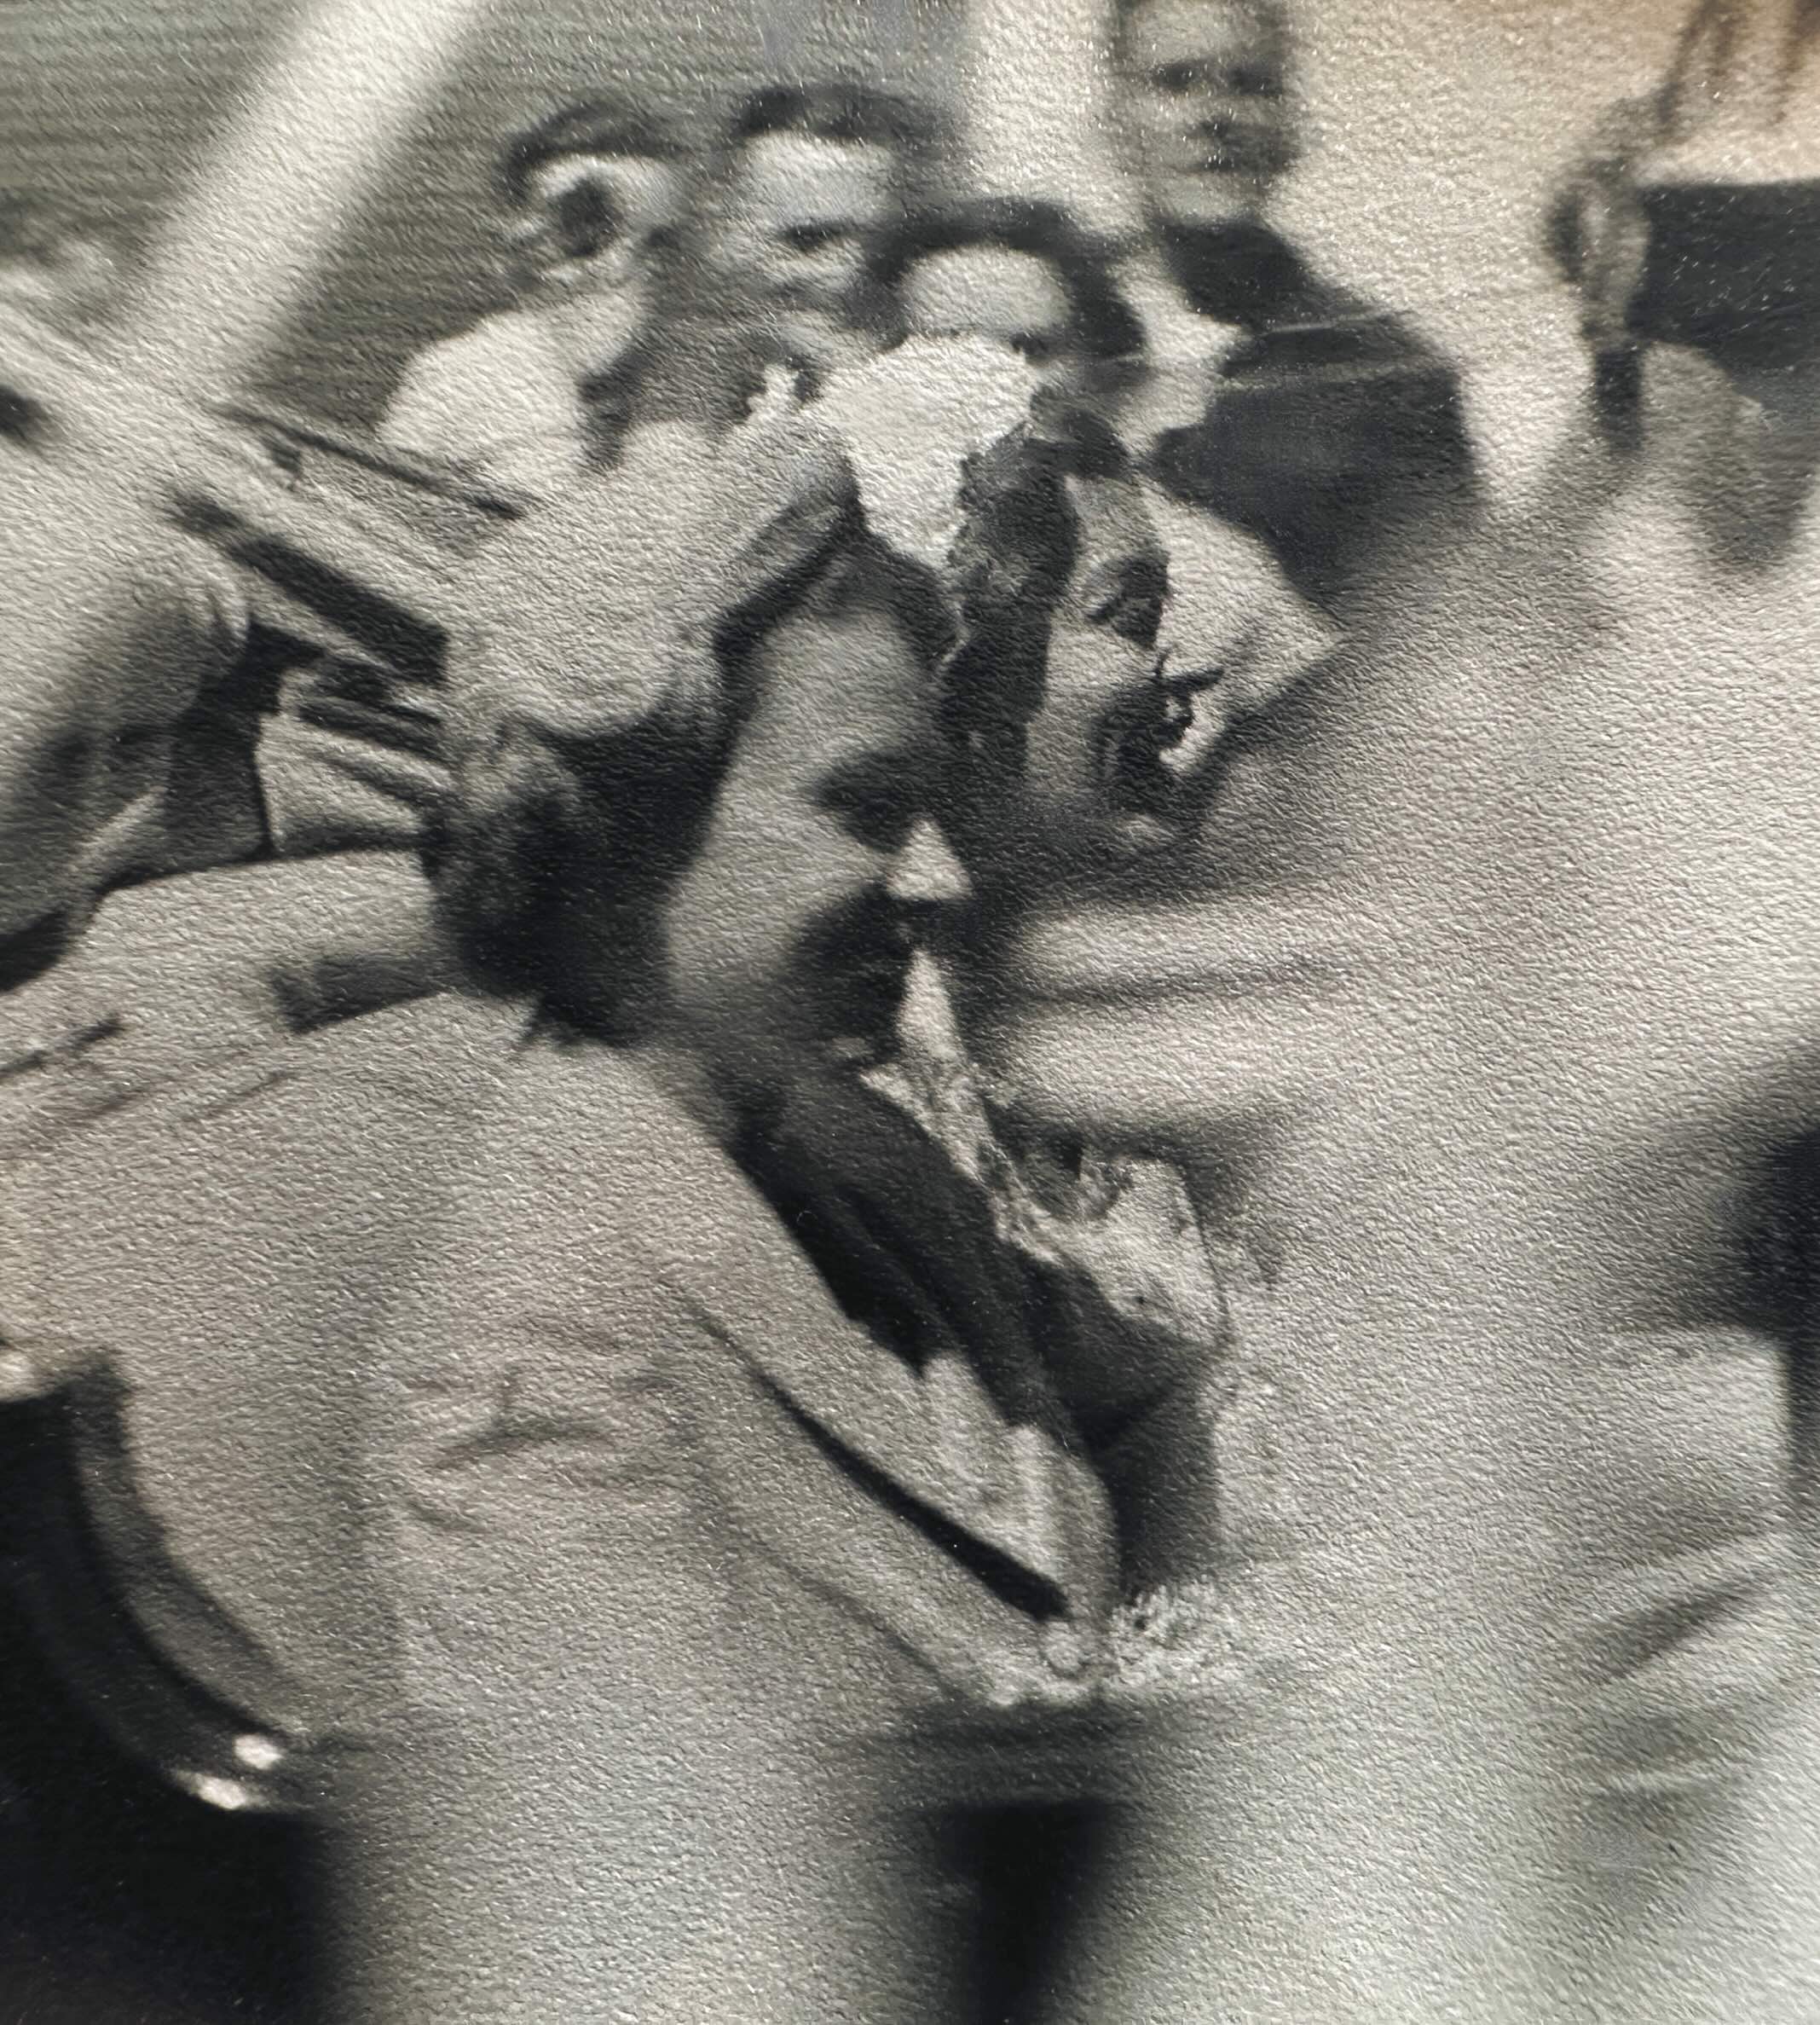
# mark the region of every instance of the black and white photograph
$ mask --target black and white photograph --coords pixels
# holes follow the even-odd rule
[[[1820,0],[0,0],[0,2025],[1820,2025]]]

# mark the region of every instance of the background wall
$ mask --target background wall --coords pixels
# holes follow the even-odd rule
[[[956,0],[506,0],[347,236],[315,309],[286,337],[265,377],[271,390],[332,416],[359,419],[382,397],[403,351],[474,315],[490,297],[482,220],[488,150],[499,127],[547,100],[600,81],[637,84],[671,109],[698,116],[760,78],[842,67],[915,89],[952,93],[966,75],[985,166],[993,181],[1067,194],[1108,223],[1120,216],[1116,170],[1096,117],[1095,0],[978,0],[971,29]],[[1570,302],[1546,270],[1536,233],[1541,207],[1575,143],[1601,106],[1660,77],[1689,0],[1297,0],[1314,148],[1286,199],[1285,219],[1334,274],[1410,310],[1465,359],[1495,457],[1516,473],[1576,397],[1578,362]],[[269,0],[0,0],[0,182],[52,184],[99,196],[169,193],[279,16]]]

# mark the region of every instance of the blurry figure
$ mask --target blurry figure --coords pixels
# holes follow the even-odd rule
[[[1025,433],[974,466],[952,583],[962,617],[946,706],[968,755],[956,832],[977,894],[956,997],[963,1033],[1029,1131],[1177,1154],[1227,1277],[1230,1351],[1108,1474],[1145,1595],[1120,1633],[1121,1678],[1206,1698],[1234,1753],[1202,1758],[1200,1808],[1150,1817],[1155,1889],[1181,1892],[1183,1863],[1210,1862],[1205,1947],[1098,1930],[1080,2016],[1145,2011],[1115,1964],[1135,1961],[1166,2008],[1266,2015],[1293,1987],[1304,2016],[1369,2015],[1372,1989],[1440,1991],[1412,2016],[1494,2016],[1430,1968],[1465,1866],[1521,1877],[1511,1930],[1540,1934],[1555,1863],[1577,1908],[1603,1893],[1564,1945],[1623,1961],[1597,2014],[1657,2016],[1697,1973],[1715,2017],[1730,1975],[1760,2016],[1807,2016],[1763,2005],[1795,1932],[1812,1935],[1811,1870],[1782,1937],[1749,1928],[1767,1895],[1738,1883],[1736,1814],[1786,1724],[1792,1645],[1781,1384],[1772,1342],[1713,1319],[1725,1186],[1699,1129],[1702,1096],[1774,1040],[1742,1010],[1715,1034],[1695,978],[1737,975],[1764,914],[1729,886],[1662,940],[1687,965],[1615,939],[1654,878],[1632,860],[1617,868],[1596,920],[1562,911],[1563,974],[1533,950],[1551,1008],[1601,974],[1612,1005],[1645,1001],[1662,1055],[1640,1049],[1624,1018],[1574,1033],[1561,1078],[1580,1107],[1574,1153],[1534,1199],[1469,1194],[1495,1134],[1540,1165],[1505,1081],[1448,1080],[1452,940],[1535,906],[1534,878],[1550,849],[1568,870],[1544,920],[1644,800],[1635,770],[1660,765],[1661,738],[1561,648],[1584,591],[1511,547],[1471,558],[1386,660],[1326,686],[1307,662],[1234,720],[1201,772],[1170,767],[1175,711],[1158,651],[1200,658],[1176,609],[1189,541],[1219,525],[1158,495],[1113,444]],[[1503,1808],[1473,1828],[1450,1783],[1377,1778],[1361,1720],[1429,1750],[1465,1709],[1465,1622],[1506,1623],[1532,1582],[1575,1691],[1531,1736],[1520,1701],[1497,1710],[1475,1751],[1574,1783],[1571,1836],[1534,1875]],[[1411,1525],[1472,1528],[1456,1471],[1432,1461],[1437,1427],[1498,1426],[1503,1374],[1464,1353],[1497,1330],[1541,1410],[1520,1469],[1495,1440],[1483,1451],[1514,1525],[1531,1474],[1555,1535],[1512,1556],[1513,1584],[1487,1584],[1470,1556],[1411,1555]],[[1275,865],[1221,841],[1271,715],[1304,719],[1264,806],[1334,824],[1335,858]],[[1635,1165],[1592,1167],[1592,1143],[1640,1114],[1574,1079],[1596,1060],[1648,1082],[1681,1050],[1683,1135],[1632,1148]],[[1679,840],[1717,741],[1696,699],[1680,705],[1687,769],[1659,807]],[[1514,1052],[1534,1037],[1475,958],[1462,975]],[[1391,1617],[1416,1627],[1445,1583],[1447,1621],[1389,1642],[1398,1669],[1363,1687]],[[1371,1822],[1371,1877],[1335,1862],[1348,1819]],[[1384,1886],[1388,1847],[1424,1851],[1420,1887]],[[1713,821],[1729,769],[1701,828],[1748,860],[1757,833]],[[1620,740],[1553,739],[1563,711],[1575,724],[1629,721]],[[1586,1305],[1558,1259],[1585,1244],[1598,1296]],[[1442,1308],[1459,1299],[1474,1333],[1436,1352]],[[1642,1903],[1681,1864],[1720,1883]],[[1586,828],[1563,828],[1591,781],[1609,813]],[[1495,705],[1514,675],[1523,732],[1511,743]],[[1558,1146],[1562,1101],[1551,1084],[1542,1137]],[[1395,1344],[1400,1376],[1381,1392],[1378,1354]],[[1470,1202],[1457,1258],[1442,1228]],[[1534,836],[1537,781],[1555,826]],[[1337,1698],[1370,1702],[1326,1728]]]
[[[1019,200],[991,199],[916,217],[887,239],[875,265],[875,280],[894,302],[898,326],[909,337],[935,338],[975,333],[1007,346],[1026,359],[1051,394],[1077,404],[1108,400],[1122,376],[1135,371],[1144,335],[1097,252],[1056,207]]]
[[[16,334],[18,388],[0,402],[0,639],[8,660],[0,735],[0,988],[42,969],[95,895],[128,871],[179,869],[251,852],[260,836],[245,787],[251,734],[227,692],[248,631],[246,603],[226,563],[165,518],[170,502],[153,494],[123,501],[118,467],[171,419],[108,372],[97,339],[124,275],[124,229],[55,203],[19,199],[0,214],[0,308],[11,304],[46,336],[41,353],[28,330]],[[71,558],[84,554],[84,532],[103,511],[124,511],[128,532],[116,555],[122,580],[110,594],[103,576],[72,585]],[[90,614],[77,640],[52,652],[43,644],[64,631],[65,605]],[[226,761],[188,777],[193,757]]]
[[[1820,13],[1797,0],[1699,0],[1661,89],[1605,115],[1551,218],[1552,246],[1581,293],[1583,328],[1594,356],[1597,430],[1566,447],[1533,536],[1563,558],[1585,604],[1573,688],[1551,726],[1580,834],[1581,876],[1547,896],[1572,949],[1574,990],[1622,1013],[1592,1027],[1586,1066],[1621,1096],[1599,1108],[1610,1198],[1632,1206],[1621,1255],[1655,1311],[1690,1310],[1701,1325],[1682,1363],[1724,1371],[1714,1346],[1754,1339],[1782,1420],[1768,1466],[1796,1519],[1798,1698],[1772,1728],[1767,1757],[1717,1806],[1678,1792],[1632,1832],[1647,1846],[1648,1904],[1609,1879],[1619,1914],[1604,1970],[1612,1988],[1638,1991],[1639,2015],[1689,2003],[1709,2014],[1806,2019],[1817,2002],[1812,1945],[1820,1765],[1811,1276],[1806,1268],[1820,1223],[1812,1162],[1820,973],[1813,960],[1815,717],[1811,692],[1820,637]],[[1744,1606],[1704,1599],[1707,1640]],[[1782,1253],[1766,1290],[1761,1254]]]
[[[124,218],[38,194],[20,192],[0,197],[0,317],[7,317],[9,376],[0,373],[0,434],[25,443],[54,425],[59,397],[79,384],[82,362],[90,357],[103,320],[117,302],[130,266],[129,244],[138,235]],[[42,368],[47,363],[62,369],[34,396],[27,392],[20,372],[21,357]]]
[[[878,243],[916,206],[933,144],[933,123],[914,102],[853,84],[762,90],[744,102],[730,122],[703,225],[699,285],[706,329],[721,348],[715,396],[722,419],[737,418],[755,398],[783,402],[813,395],[835,369],[865,357],[889,339],[889,326],[869,269]]]
[[[1701,393],[1696,354],[1736,384],[1740,372],[1756,379],[1754,399],[1812,353],[1820,318],[1820,262],[1812,252],[1820,208],[1820,145],[1812,130],[1820,106],[1820,15],[1737,0],[1707,0],[1691,14],[1669,73],[1655,92],[1613,105],[1597,123],[1546,219],[1546,243],[1562,274],[1580,294],[1582,331],[1593,354],[1595,408],[1609,442],[1623,450],[1642,447],[1646,376],[1685,384],[1669,405],[1711,405],[1719,382]],[[1663,348],[1682,350],[1678,366]]]
[[[685,223],[690,203],[688,156],[680,141],[654,121],[609,101],[596,101],[558,113],[506,143],[498,171],[519,299],[464,333],[431,346],[409,365],[378,432],[387,446],[458,468],[476,479],[540,500],[560,490],[592,464],[610,461],[631,420],[643,339],[649,334]]]
[[[1145,327],[1153,377],[1128,405],[1122,426],[1135,443],[1151,445],[1197,500],[1273,543],[1300,586],[1332,610],[1356,601],[1411,525],[1456,512],[1470,493],[1471,460],[1453,371],[1403,321],[1318,275],[1269,223],[1271,199],[1300,154],[1291,21],[1285,0],[1118,0],[1113,37],[1115,113],[1145,213],[1148,242],[1121,277]]]

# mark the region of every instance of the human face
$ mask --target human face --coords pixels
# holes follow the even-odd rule
[[[1067,489],[1078,528],[1078,551],[1072,576],[1050,620],[1042,705],[1026,726],[1020,807],[1025,849],[1045,865],[1043,882],[1090,873],[1104,859],[1118,855],[1137,813],[1124,790],[1130,743],[1158,713],[1159,643],[1166,603],[1167,564],[1137,494],[1130,488],[1070,480]]]
[[[1045,377],[1066,368],[1073,330],[1072,307],[1066,290],[1050,263],[1034,254],[983,245],[937,252],[913,264],[900,285],[900,309],[909,335],[932,338],[972,334],[982,336],[1017,351]]]
[[[1167,1010],[1209,989],[1250,992],[1251,969],[1279,966],[1297,931],[1258,899],[1304,851],[1303,797],[1281,794],[1283,768],[1300,735],[1292,725],[1335,641],[1301,604],[1263,547],[1204,513],[1163,512],[1135,484],[1069,482],[1079,533],[1074,570],[1050,622],[1043,699],[1014,750],[975,756],[962,799],[965,853],[975,887],[955,998],[972,1045],[1014,1102],[1034,1117],[1116,1134],[1136,1116],[1154,1131],[1184,1060],[1146,1053],[1139,1033],[1176,1032]]]
[[[1147,0],[1125,19],[1116,84],[1118,110],[1150,214],[1164,223],[1206,228],[1257,222],[1295,152],[1288,40],[1280,15],[1257,0]]]
[[[669,981],[665,1039],[694,1056],[722,1098],[742,1114],[775,1102],[800,1076],[860,1066],[889,1053],[915,944],[939,917],[967,896],[967,883],[932,813],[945,761],[915,654],[893,620],[868,613],[832,618],[802,614],[783,622],[758,650],[759,702],[725,776],[702,848],[672,894],[665,920]]]
[[[877,145],[835,142],[794,134],[771,134],[750,142],[740,154],[709,257],[731,298],[790,350],[812,362],[850,329],[870,246],[897,211],[898,160],[891,151]]]
[[[523,246],[546,286],[565,292],[622,291],[648,286],[677,240],[687,209],[687,194],[682,174],[671,164],[632,156],[571,155],[543,164],[530,179]]]
[[[116,250],[104,240],[74,236],[62,242],[49,260],[23,259],[0,263],[0,297],[29,309],[59,324],[73,327],[94,321],[109,305],[119,287],[120,267]]]

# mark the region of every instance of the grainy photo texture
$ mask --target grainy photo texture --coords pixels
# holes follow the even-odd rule
[[[0,0],[0,2025],[1815,2025],[1820,2019],[1820,5],[1808,0]]]

